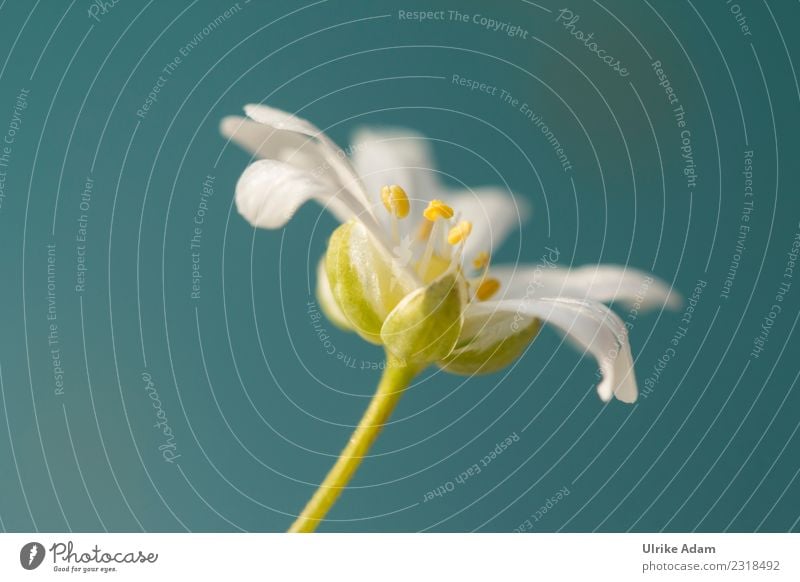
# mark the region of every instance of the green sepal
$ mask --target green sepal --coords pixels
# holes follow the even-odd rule
[[[333,294],[325,266],[325,256],[318,263],[316,293],[318,303],[323,314],[337,327],[346,331],[353,331],[353,327],[339,306]]]
[[[486,374],[495,372],[514,362],[535,338],[541,328],[541,320],[530,318],[522,319],[514,313],[504,312],[491,312],[466,318],[462,339],[453,351],[437,364],[448,372],[464,375]]]
[[[426,286],[412,292],[402,299],[388,316],[382,326],[380,334],[386,349],[396,356],[410,362],[431,362],[444,358],[453,350],[461,333],[463,323],[462,308],[464,303],[465,285],[463,278],[456,273],[449,273]]]

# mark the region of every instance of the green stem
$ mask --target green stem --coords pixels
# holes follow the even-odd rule
[[[386,366],[377,389],[366,411],[347,444],[334,465],[289,530],[290,533],[304,533],[313,532],[339,497],[392,413],[404,391],[408,387],[420,368],[387,355]]]

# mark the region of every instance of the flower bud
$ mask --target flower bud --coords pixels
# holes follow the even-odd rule
[[[372,236],[361,223],[351,220],[337,228],[331,236],[326,254],[325,265],[331,293],[348,325],[366,340],[377,344],[381,343],[381,328],[388,314],[414,286],[401,271],[395,268],[392,259],[381,246],[373,240]]]
[[[380,331],[380,335],[387,350],[396,356],[410,362],[425,363],[435,361],[445,357],[453,350],[461,333],[463,323],[462,308],[466,291],[464,279],[457,273],[451,272],[429,284],[412,292],[402,299],[387,317]]]

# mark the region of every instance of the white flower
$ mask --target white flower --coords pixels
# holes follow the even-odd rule
[[[596,389],[605,402],[613,396],[625,402],[635,402],[637,390],[627,329],[620,317],[602,303],[612,301],[642,310],[666,305],[675,309],[682,300],[669,286],[643,272],[623,266],[605,265],[566,269],[553,265],[491,266],[491,250],[528,217],[527,204],[500,188],[486,187],[460,191],[447,188],[437,179],[425,137],[405,130],[363,130],[357,133],[349,157],[313,124],[285,112],[261,105],[246,106],[247,118],[229,117],[222,121],[221,132],[260,159],[246,169],[235,188],[237,209],[254,227],[281,228],[304,202],[314,198],[344,224],[335,231],[318,272],[318,297],[328,316],[341,327],[352,329],[370,341],[383,344],[394,356],[418,363],[434,362],[450,372],[469,374],[494,371],[514,361],[536,336],[543,321],[560,330],[580,350],[595,357],[603,376]]]

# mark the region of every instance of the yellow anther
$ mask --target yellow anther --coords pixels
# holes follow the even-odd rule
[[[450,245],[455,245],[465,240],[470,235],[472,228],[472,223],[468,221],[461,221],[455,226],[451,228],[448,234],[447,240]]]
[[[475,296],[480,301],[486,301],[496,294],[500,287],[500,282],[494,278],[487,278],[481,282],[476,291]]]
[[[431,200],[427,208],[424,210],[423,215],[427,220],[433,222],[440,218],[449,219],[453,217],[454,213],[453,209],[451,207],[440,200]]]
[[[489,263],[490,259],[489,253],[485,251],[482,251],[477,254],[473,260],[473,265],[476,270],[481,270],[487,267]]]
[[[403,219],[409,214],[410,208],[410,203],[407,195],[403,188],[397,185],[384,186],[381,190],[381,198],[384,206],[389,213]]]

